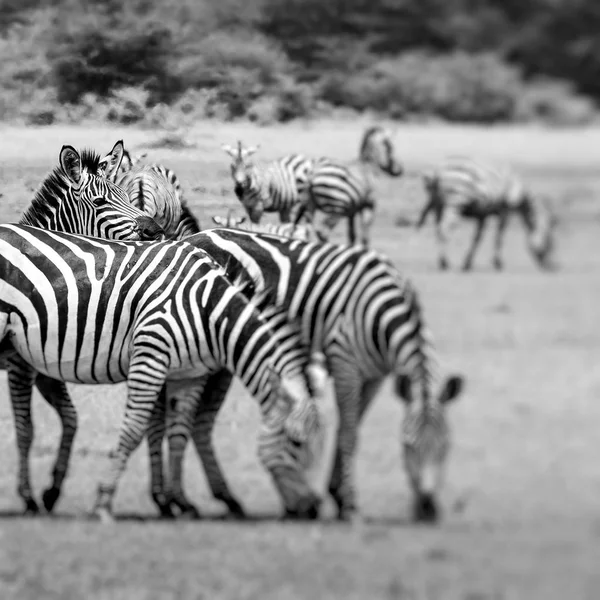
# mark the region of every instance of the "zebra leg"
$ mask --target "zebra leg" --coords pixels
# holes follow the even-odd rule
[[[355,219],[354,215],[348,215],[348,237],[349,243],[350,245],[354,245],[356,241]]]
[[[374,210],[369,207],[362,209],[358,214],[359,221],[361,242],[365,249],[369,248],[370,234],[370,229],[371,229],[374,217]]]
[[[147,431],[151,416],[166,378],[167,370],[167,365],[160,360],[164,356],[157,352],[156,347],[145,347],[138,343],[132,352],[127,382],[128,386],[128,398],[122,423],[117,447],[109,453],[108,472],[102,479],[98,486],[96,501],[93,512],[102,522],[109,522],[113,521],[112,512],[112,502],[120,479],[126,467],[129,457],[139,445]]]
[[[46,512],[51,513],[60,496],[63,483],[68,471],[73,444],[78,425],[78,419],[77,412],[72,402],[65,383],[48,377],[39,373],[36,380],[36,386],[46,401],[56,410],[62,425],[62,433],[59,447],[53,470],[51,486],[44,491],[42,498]]]
[[[336,397],[338,404],[340,417],[335,461],[329,485],[329,491],[338,508],[338,519],[344,520],[358,521],[353,475],[355,450],[357,446],[358,430],[362,418],[381,385],[382,379],[365,382],[361,382],[356,370],[351,368],[351,362],[343,365],[339,365],[334,372]]]
[[[462,269],[464,271],[468,271],[472,269],[472,265],[475,254],[478,248],[482,238],[485,229],[486,219],[484,218],[478,218],[476,222],[474,234],[470,247],[465,257]]]
[[[226,370],[210,376],[207,382],[204,395],[196,413],[192,435],[193,441],[207,478],[208,484],[215,499],[219,500],[227,506],[230,516],[237,518],[245,518],[246,514],[241,504],[231,492],[217,460],[212,441],[212,435],[217,416],[232,382],[233,376]]]
[[[32,390],[36,375],[35,370],[15,354],[7,358],[9,388],[16,431],[16,440],[19,459],[17,492],[25,504],[24,515],[39,514],[39,507],[32,494],[29,469],[29,455],[34,435],[34,427],[31,414],[31,402]]]
[[[291,208],[285,208],[281,210],[279,214],[280,218],[280,223],[289,223],[291,218]]]
[[[501,256],[503,241],[508,221],[508,211],[498,216],[496,232],[494,244],[494,248],[493,265],[496,270],[503,270],[503,264]]]
[[[172,497],[171,502],[183,518],[196,519],[200,517],[199,511],[187,498],[183,489],[183,461],[187,442],[192,432],[195,417],[198,411],[200,402],[204,392],[207,378],[205,377],[192,383],[187,382],[177,391],[168,387],[169,402],[168,434],[169,450],[169,464],[172,488]]]
[[[172,510],[170,491],[166,488],[164,480],[163,453],[163,441],[166,429],[166,386],[163,386],[153,409],[147,433],[147,437],[151,475],[150,492],[151,497],[154,503],[157,507],[161,516],[167,518],[171,518],[175,516]]]
[[[454,227],[458,219],[458,216],[455,210],[444,208],[437,208],[436,213],[435,230],[438,249],[438,265],[440,270],[447,270],[449,267],[449,262],[447,256],[447,246],[449,233]]]

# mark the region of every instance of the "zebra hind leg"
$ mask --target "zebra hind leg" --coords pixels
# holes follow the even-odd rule
[[[152,500],[157,507],[161,517],[166,518],[174,518],[175,516],[171,504],[171,491],[166,487],[164,479],[163,450],[163,441],[165,436],[166,426],[166,388],[163,386],[153,410],[148,429],[147,434],[151,480],[150,487],[150,493]]]
[[[39,514],[39,507],[33,496],[30,479],[29,464],[29,455],[34,436],[34,427],[31,414],[31,402],[32,390],[36,374],[34,370],[16,354],[7,359],[9,387],[15,425],[18,455],[19,459],[17,492],[24,503],[24,514],[29,516]]]
[[[52,379],[39,373],[36,380],[37,388],[46,401],[56,410],[62,425],[62,433],[59,448],[53,469],[52,485],[43,492],[42,501],[47,512],[51,513],[60,496],[63,483],[68,471],[73,444],[78,426],[78,418],[77,413],[64,382]]]
[[[483,218],[478,218],[476,221],[474,235],[469,249],[465,257],[463,265],[463,271],[470,271],[472,268],[473,261],[477,250],[482,239],[485,228],[486,220]]]
[[[192,438],[207,478],[208,484],[215,499],[224,503],[229,511],[228,516],[237,519],[246,519],[246,512],[241,504],[230,490],[216,457],[212,441],[213,431],[217,416],[233,379],[232,375],[225,370],[210,376],[206,385],[204,395],[195,415],[194,426],[192,433]]]

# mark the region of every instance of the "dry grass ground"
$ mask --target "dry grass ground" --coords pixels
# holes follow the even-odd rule
[[[533,129],[484,129],[443,127],[404,127],[397,132],[397,149],[409,166],[416,169],[452,151],[513,162],[540,189],[551,193],[562,219],[559,248],[560,272],[540,273],[527,256],[519,223],[513,223],[507,236],[505,273],[490,271],[491,243],[486,239],[473,274],[436,272],[432,227],[419,234],[393,225],[398,214],[413,217],[424,197],[414,181],[381,181],[374,244],[417,282],[445,369],[462,371],[469,381],[465,394],[451,410],[454,444],[444,495],[445,518],[437,528],[414,527],[408,520],[409,493],[400,464],[398,437],[401,407],[387,386],[365,420],[357,469],[360,505],[368,520],[360,531],[332,522],[329,506],[322,524],[278,524],[279,504],[271,485],[255,458],[256,408],[240,385],[236,385],[218,424],[217,448],[233,487],[257,519],[247,524],[218,522],[221,508],[210,500],[195,456],[190,452],[187,465],[188,487],[208,518],[196,523],[157,522],[147,494],[146,445],[133,456],[115,504],[121,520],[110,528],[85,520],[108,448],[114,443],[123,405],[123,387],[72,387],[81,422],[71,473],[55,518],[22,519],[16,492],[14,432],[8,400],[0,404],[0,599],[62,599],[315,598],[464,599],[594,599],[600,596],[600,468],[597,453],[600,425],[600,372],[597,365],[600,342],[600,131],[548,131]],[[149,156],[174,168],[182,179],[191,206],[206,226],[218,209],[237,206],[229,185],[227,159],[219,145],[242,139],[250,144],[261,143],[265,160],[292,150],[353,159],[364,123],[327,123],[260,129],[247,125],[200,125],[186,136],[197,146],[180,151],[157,148]],[[30,196],[26,186],[35,185],[56,161],[63,142],[107,151],[118,138],[140,150],[161,136],[156,132],[83,128],[15,129],[0,129],[0,221],[16,221]],[[46,483],[58,432],[56,416],[35,396],[36,439],[32,457],[34,482],[38,493]],[[464,251],[468,224],[455,235],[454,254]]]

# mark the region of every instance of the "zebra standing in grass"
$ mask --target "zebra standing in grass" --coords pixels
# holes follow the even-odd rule
[[[89,150],[84,150],[81,154],[69,145],[63,146],[60,152],[60,165],[49,174],[35,192],[33,200],[22,216],[20,223],[40,228],[119,240],[132,240],[155,239],[163,233],[160,227],[149,217],[132,206],[121,188],[106,180],[119,168],[123,154],[123,142],[119,140],[104,158]],[[66,470],[77,425],[77,415],[64,383],[39,374],[35,381],[37,387],[41,394],[58,413],[62,426],[62,433],[57,457],[54,466],[51,487],[46,490],[43,497],[46,508],[50,511],[58,498]],[[31,383],[24,374],[28,368],[17,354],[6,359],[12,401],[16,419],[19,456],[23,457],[28,452],[32,442],[33,432],[29,405],[21,399],[31,397]],[[20,460],[19,469],[19,493],[25,502],[26,512],[35,513],[39,510],[30,488],[28,462]]]
[[[249,301],[240,288],[224,276],[224,271],[204,252],[184,242],[158,242],[154,244],[116,242],[49,231],[18,225],[0,225],[0,342],[7,339],[29,367],[21,376],[31,384],[37,372],[62,381],[91,384],[128,382],[128,397],[118,445],[110,455],[110,469],[98,488],[95,513],[103,519],[110,519],[113,495],[131,453],[141,441],[164,384],[188,382],[225,369],[238,375],[260,404],[263,419],[259,450],[260,459],[267,466],[289,510],[315,516],[318,499],[303,478],[307,442],[318,433],[318,419],[307,376],[308,352],[301,344],[299,330],[288,324],[287,316],[279,309],[273,308],[265,291]],[[14,405],[16,422],[29,414],[29,406]],[[27,462],[29,447],[19,439],[19,450],[27,450],[21,460]],[[32,427],[17,426],[17,438]],[[283,434],[289,442],[287,448],[280,448]],[[31,394],[19,402],[30,406]],[[175,406],[176,413],[186,408]]]
[[[327,241],[330,232],[343,217],[347,218],[349,243],[353,245],[356,241],[356,230],[355,219],[359,220],[360,242],[367,248],[369,244],[370,232],[374,216],[375,204],[373,193],[373,188],[368,179],[355,173],[348,167],[329,160],[321,160],[315,163],[309,177],[306,198],[300,207],[293,222],[297,225],[304,216],[312,223],[316,210],[325,213],[326,217],[320,225],[316,227],[317,234],[322,241]]]
[[[271,162],[261,169],[248,160],[259,148],[258,146],[245,148],[239,140],[236,149],[228,145],[223,145],[223,150],[232,158],[231,173],[234,185],[234,192],[246,210],[252,223],[258,224],[264,212],[278,212],[282,223],[290,222],[292,211],[301,203],[306,190],[308,178],[315,161],[299,154],[292,154]]]
[[[323,352],[328,369],[334,379],[336,399],[339,407],[339,424],[337,450],[329,487],[341,519],[352,519],[356,513],[353,471],[359,424],[385,377],[391,374],[395,377],[396,390],[406,405],[402,434],[405,466],[414,494],[414,512],[417,519],[434,520],[438,514],[437,497],[450,444],[449,430],[446,418],[446,404],[461,393],[462,377],[453,376],[442,382],[438,377],[433,351],[416,291],[380,254],[357,247],[347,247],[330,244],[312,244],[260,234],[216,228],[186,239],[189,243],[204,250],[225,268],[231,278],[242,273],[254,280],[259,289],[277,289],[276,304],[286,310],[289,318],[300,322],[304,339],[313,352]],[[214,423],[232,379],[229,373],[223,371],[212,377],[203,389],[186,391],[184,401],[192,406],[187,413],[196,412],[192,435],[214,497],[226,503],[232,515],[244,516],[243,508],[229,489],[215,457],[211,439]],[[162,441],[165,425],[164,418],[154,418],[148,434],[153,482],[162,480]],[[184,434],[169,433],[169,439],[185,439],[191,423],[178,423]],[[179,446],[173,461],[182,461],[183,449]]]
[[[417,222],[417,229],[421,228],[430,212],[435,214],[436,234],[439,255],[438,264],[440,269],[447,269],[449,264],[446,252],[446,246],[449,232],[460,218],[475,220],[474,236],[463,263],[463,270],[471,270],[476,251],[481,241],[488,218],[494,216],[497,220],[493,259],[494,268],[503,269],[501,254],[504,236],[510,213],[519,214],[527,231],[529,250],[540,267],[550,269],[556,220],[543,200],[528,189],[517,175],[505,167],[495,167],[461,156],[448,158],[440,167],[424,175],[424,184],[428,198]]]
[[[246,216],[236,217],[229,210],[227,216],[223,217],[216,215],[212,217],[213,222],[220,227],[239,229],[253,232],[270,234],[304,241],[308,242],[313,241],[317,241],[317,236],[315,230],[311,225],[303,224],[294,225],[290,223],[270,224],[262,224],[256,225],[252,223],[248,223],[244,224],[246,220]]]
[[[395,156],[395,152],[390,133],[386,131],[381,125],[376,125],[368,128],[364,133],[361,141],[359,153],[359,161],[361,165],[371,168],[375,172],[383,172],[393,177],[399,177],[403,175],[404,169],[402,165]]]

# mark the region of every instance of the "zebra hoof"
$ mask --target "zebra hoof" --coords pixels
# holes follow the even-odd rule
[[[26,498],[25,501],[25,507],[22,515],[29,517],[36,516],[40,513],[39,506],[33,498]]]
[[[46,490],[43,494],[42,499],[45,510],[50,514],[53,510],[55,505],[60,495],[60,489],[55,487],[51,487]]]
[[[433,496],[428,494],[420,496],[416,500],[413,509],[413,518],[416,522],[432,524],[439,520],[439,512],[436,501]]]
[[[199,510],[192,504],[186,501],[176,500],[171,501],[171,507],[175,508],[174,514],[176,519],[183,520],[199,520],[201,517]]]
[[[463,272],[468,272],[472,270],[472,263],[468,262],[467,262],[463,264],[462,269]]]
[[[494,269],[498,271],[502,270],[503,268],[503,264],[501,260],[495,259],[493,263]]]
[[[438,266],[439,270],[444,271],[448,270],[449,269],[449,265],[448,261],[444,258],[438,261]]]
[[[233,496],[227,495],[215,494],[214,497],[217,500],[222,502],[226,505],[230,517],[236,519],[243,519],[247,518],[245,511],[242,506]]]

